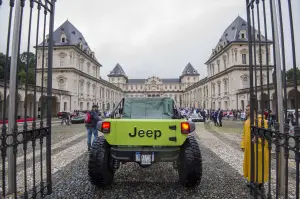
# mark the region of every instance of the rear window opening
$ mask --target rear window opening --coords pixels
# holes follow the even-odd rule
[[[168,98],[126,98],[124,102],[123,113],[123,117],[121,118],[128,119],[172,119],[174,112],[174,102],[172,99]]]

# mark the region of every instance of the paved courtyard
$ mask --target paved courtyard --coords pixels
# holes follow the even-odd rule
[[[203,178],[200,186],[192,189],[182,188],[178,181],[178,175],[173,168],[171,163],[159,163],[143,169],[136,164],[130,163],[122,165],[116,173],[113,184],[110,188],[104,189],[99,189],[92,186],[88,180],[87,171],[88,154],[86,143],[86,136],[84,124],[62,125],[54,125],[52,128],[52,162],[53,184],[53,194],[46,197],[49,199],[62,198],[67,199],[80,198],[84,199],[89,198],[172,198],[250,198],[249,191],[245,184],[246,183],[242,175],[243,153],[239,147],[241,137],[242,123],[229,121],[224,121],[224,127],[220,128],[207,123],[205,124],[201,123],[197,124],[197,131],[195,135],[199,143],[201,149],[203,160]],[[24,174],[23,165],[23,156],[19,155],[18,160],[18,183],[22,183]],[[32,172],[32,155],[29,151],[27,154],[27,175],[29,176]],[[40,158],[36,158],[36,174],[39,179],[40,173]],[[28,186],[32,187],[32,179],[28,179]],[[43,161],[43,168],[45,165]]]

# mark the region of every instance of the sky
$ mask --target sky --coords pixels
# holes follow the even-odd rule
[[[117,63],[121,65],[129,78],[147,78],[154,75],[163,78],[176,78],[180,76],[185,66],[190,62],[200,74],[201,79],[207,75],[207,69],[205,63],[211,55],[212,50],[216,45],[221,36],[224,31],[237,16],[240,16],[246,20],[246,7],[245,0],[191,0],[187,1],[179,0],[112,0],[108,1],[104,0],[57,0],[55,15],[55,29],[68,19],[84,36],[90,47],[95,53],[96,58],[103,66],[100,71],[101,78],[107,79],[107,76]],[[5,52],[6,48],[7,27],[8,21],[8,0],[3,0],[3,4],[0,8],[0,52]],[[22,35],[21,51],[25,50],[27,46],[27,38],[29,11],[25,9],[24,16],[24,31]],[[285,26],[287,57],[288,66],[292,65],[290,45],[288,21],[285,17],[283,22],[288,25]],[[294,15],[294,24],[300,24],[300,4],[299,0],[292,0]],[[300,44],[300,40],[297,37],[300,33],[299,27],[295,27],[296,43]],[[283,4],[284,17],[287,16],[287,5]],[[40,32],[40,41],[42,38],[42,32]],[[33,42],[36,35],[31,37]],[[32,16],[36,20],[36,14]],[[298,53],[300,49],[297,45]],[[297,56],[300,60],[299,52]],[[270,23],[268,26],[270,30]]]

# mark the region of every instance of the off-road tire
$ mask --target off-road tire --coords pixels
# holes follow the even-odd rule
[[[93,145],[92,146],[89,157],[88,168],[88,173],[91,184],[92,184],[100,188],[108,186],[112,184],[114,176],[114,172],[109,163],[110,163],[110,148],[109,144],[105,140],[104,136],[99,136],[101,137],[97,137]]]
[[[197,140],[192,136],[188,136],[185,142],[181,148],[180,150],[179,161],[179,166],[178,170],[179,178],[179,182],[185,187],[193,187],[199,185],[201,181],[202,175],[202,158],[200,149]]]

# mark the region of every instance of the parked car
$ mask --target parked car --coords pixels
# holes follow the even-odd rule
[[[72,118],[71,121],[72,124],[84,123],[85,118],[86,114],[82,113],[79,113],[79,115]]]
[[[61,119],[62,115],[65,111],[60,111],[62,112],[58,112],[57,115],[58,118]],[[70,113],[70,117],[72,118],[78,115],[75,114],[77,113]]]
[[[193,113],[189,115],[188,120],[188,121],[197,122],[204,122],[204,120],[202,116],[199,114]]]

